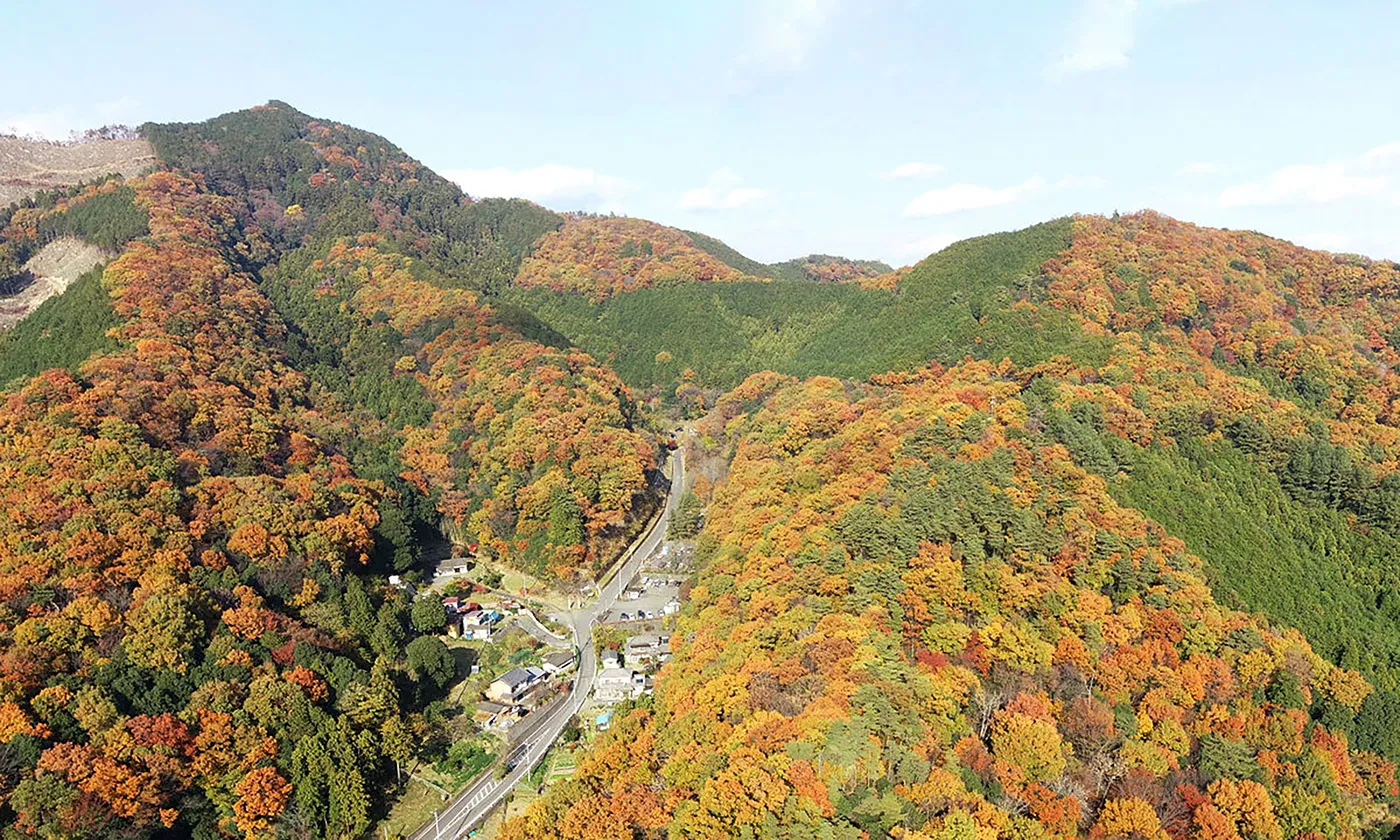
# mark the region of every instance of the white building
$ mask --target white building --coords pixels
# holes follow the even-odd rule
[[[573,651],[559,651],[542,656],[542,665],[545,670],[552,675],[563,674],[574,667],[576,660]]]
[[[595,700],[601,703],[612,704],[632,697],[634,692],[633,683],[634,673],[630,670],[618,667],[609,667],[600,672],[595,681],[594,694]]]
[[[461,630],[462,638],[489,641],[493,636],[496,626],[502,619],[501,614],[494,610],[478,610],[469,611],[461,614]]]

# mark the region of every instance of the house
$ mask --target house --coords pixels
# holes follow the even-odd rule
[[[599,673],[595,681],[594,694],[595,700],[600,703],[616,703],[634,696],[634,673],[630,670],[618,667],[610,667],[603,670]]]
[[[486,641],[490,641],[493,631],[493,626],[486,624],[480,624],[469,621],[464,618],[462,625],[461,638],[471,640]]]
[[[669,641],[669,636],[661,636],[645,634],[631,637],[626,643],[625,652],[626,660],[633,665],[658,663],[666,661],[670,658]]]
[[[478,610],[461,614],[462,638],[486,641],[490,641],[493,629],[493,624],[482,611]]]
[[[519,706],[527,710],[532,710],[544,704],[559,693],[559,688],[553,685],[545,678],[547,674],[541,669],[532,669],[539,671],[542,676],[539,681],[531,686],[519,699]]]
[[[485,728],[506,728],[515,722],[516,718],[510,706],[491,701],[481,701],[476,704],[474,715],[474,720]]]
[[[601,657],[601,661],[603,669],[616,668],[620,668],[623,661],[621,652],[615,650],[609,649],[603,651]]]
[[[564,673],[574,667],[576,658],[572,651],[558,651],[544,656],[542,663],[543,669],[552,675]]]
[[[478,608],[461,613],[462,638],[489,641],[493,634],[496,626],[504,617],[496,610],[483,610]],[[471,604],[472,608],[479,605]]]
[[[457,557],[445,560],[438,564],[433,573],[433,579],[442,579],[466,574],[474,565],[468,558]]]
[[[486,694],[488,699],[500,703],[515,704],[531,689],[543,682],[547,675],[542,668],[528,667],[530,668],[514,668],[497,678],[487,687]]]

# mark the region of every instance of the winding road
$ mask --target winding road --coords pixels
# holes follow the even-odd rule
[[[602,588],[597,599],[590,605],[570,612],[569,618],[579,655],[579,662],[568,699],[547,710],[543,720],[532,722],[533,714],[517,725],[529,727],[513,739],[518,744],[513,748],[514,766],[501,778],[496,778],[494,772],[487,772],[454,797],[435,817],[410,836],[410,840],[457,840],[479,824],[540,761],[562,733],[571,717],[581,711],[592,689],[599,668],[591,635],[598,619],[612,608],[625,586],[664,542],[670,518],[685,486],[682,447],[671,454],[672,480],[665,506],[644,536],[623,555],[620,568]]]

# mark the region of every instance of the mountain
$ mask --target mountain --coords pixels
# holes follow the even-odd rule
[[[27,200],[39,192],[60,189],[114,174],[127,178],[137,176],[156,163],[150,143],[131,135],[129,130],[117,125],[89,132],[75,142],[62,143],[0,135],[0,207]]]
[[[383,137],[331,121],[314,119],[279,101],[267,105],[192,124],[150,124],[140,127],[164,163],[200,175],[211,190],[238,198],[241,213],[276,249],[300,244],[314,231],[325,236],[377,231],[433,269],[450,282],[479,291],[497,291],[510,283],[537,238],[563,224],[564,217],[521,200],[470,200],[457,187],[411,158]]]
[[[392,763],[424,743],[444,744],[441,696],[456,666],[433,625],[410,620],[410,596],[385,580],[456,548],[567,586],[593,576],[647,519],[657,500],[653,479],[658,446],[617,377],[518,309],[490,304],[465,285],[488,285],[510,254],[513,231],[551,213],[518,201],[479,207],[375,139],[344,128],[324,132],[310,119],[276,107],[198,126],[147,127],[165,171],[74,188],[7,212],[3,246],[18,254],[45,241],[47,231],[101,241],[118,256],[46,303],[5,337],[0,420],[0,771],[0,819],[10,831],[53,837],[266,835],[285,811],[327,836],[358,836],[398,788]],[[366,159],[347,161],[338,141]]]
[[[54,240],[100,249],[103,261],[0,336],[0,821],[9,837],[365,836],[401,792],[397,766],[444,759],[451,745],[443,695],[456,670],[432,597],[424,614],[390,574],[419,580],[435,559],[465,551],[573,596],[586,591],[657,508],[664,435],[684,415],[694,421],[696,565],[654,694],[614,708],[612,728],[577,755],[577,769],[501,830],[506,837],[1381,837],[1396,823],[1400,750],[1400,393],[1400,265],[1300,248],[1258,233],[1207,229],[1152,213],[1069,217],[956,243],[904,270],[820,254],[766,266],[709,237],[638,219],[558,213],[521,200],[473,199],[380,136],[275,103],[197,123],[143,125],[158,171],[66,185],[0,211],[0,278],[18,288],[35,256]]]
[[[1396,795],[1393,763],[1355,749],[1336,725],[1363,709],[1371,689],[1358,674],[1328,663],[1296,632],[1221,606],[1211,594],[1202,562],[1163,527],[1113,500],[1102,478],[1076,465],[1057,428],[1090,415],[1091,401],[1060,407],[1075,389],[987,361],[855,383],[820,377],[802,381],[758,374],[722,400],[701,429],[731,459],[727,478],[715,488],[697,548],[699,569],[653,700],[622,707],[572,779],[551,789],[505,830],[504,838],[594,838],[601,823],[624,835],[833,837],[1060,836],[1305,836],[1310,830],[1350,837],[1376,817],[1373,802]]]
[[[818,282],[853,282],[863,285],[871,285],[871,281],[894,274],[894,270],[884,262],[869,260],[855,260],[838,256],[815,254],[778,263],[766,265],[749,259],[717,239],[692,231],[682,231],[701,249],[735,269],[753,277],[788,280],[812,280]]]
[[[899,373],[878,373],[884,343],[849,341],[828,372],[859,363],[862,383],[813,375],[797,352],[762,357],[809,379],[757,374],[719,398],[688,392],[708,410],[700,429],[729,474],[713,489],[698,545],[699,571],[654,703],[639,703],[595,747],[595,760],[511,825],[507,837],[582,836],[601,819],[672,836],[935,836],[1030,833],[1069,836],[1353,836],[1390,825],[1365,798],[1393,800],[1400,714],[1396,551],[1394,374],[1400,335],[1400,265],[1306,250],[1256,233],[1205,229],[1147,212],[1118,217],[1080,217],[949,247],[904,275],[876,311],[855,290],[828,309],[833,321],[799,340],[805,350],[858,317],[892,343],[925,330]],[[735,298],[727,287],[689,311],[657,296],[649,300],[673,334],[686,335]],[[752,289],[747,318],[794,312],[790,299]]]
[[[580,294],[595,300],[634,290],[683,283],[733,282],[747,278],[739,269],[732,268],[697,245],[692,236],[678,230],[644,220],[621,217],[573,215],[560,228],[542,236],[522,265],[513,285],[523,289],[543,289]]]
[[[527,309],[594,356],[609,362],[629,384],[643,391],[664,394],[685,391],[692,403],[702,395],[711,403],[720,391],[737,385],[751,372],[767,369],[798,376],[827,375],[858,377],[921,366],[932,358],[948,363],[966,356],[1034,362],[1062,352],[1083,359],[1101,359],[1109,346],[1104,337],[1085,332],[1075,317],[1055,307],[1012,307],[1013,300],[1035,301],[1044,295],[1041,266],[1069,246],[1074,221],[1064,218],[1015,232],[981,237],[956,243],[880,284],[818,283],[803,279],[743,279],[721,284],[687,284],[640,290],[602,299],[541,289],[512,288],[505,297]],[[879,325],[879,340],[871,340],[871,325]]]
[[[850,283],[872,287],[893,286],[894,271],[883,263],[817,254],[767,266],[747,258],[712,237],[634,218],[573,214],[559,228],[540,237],[512,283],[518,289],[544,289],[581,295],[596,303],[613,295],[644,289],[693,283],[729,283],[778,279],[830,283]]]

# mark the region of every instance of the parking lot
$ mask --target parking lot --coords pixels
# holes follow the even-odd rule
[[[618,623],[628,621],[657,619],[666,615],[667,603],[673,604],[673,611],[678,605],[677,599],[681,580],[678,576],[668,579],[666,575],[644,572],[629,583],[614,607],[602,620],[606,623]]]

